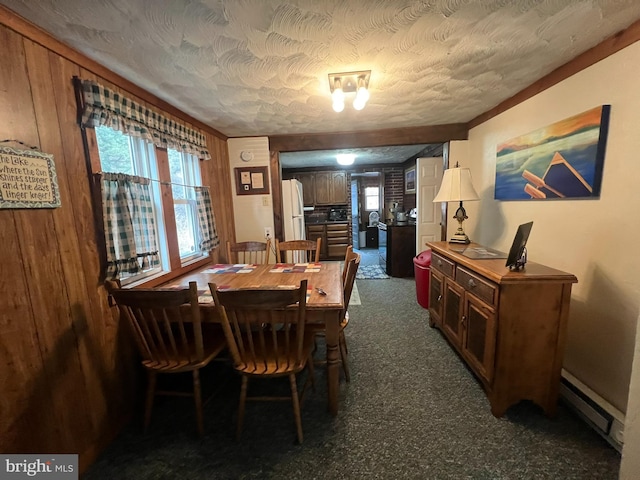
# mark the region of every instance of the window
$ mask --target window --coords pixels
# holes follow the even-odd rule
[[[198,159],[193,155],[168,149],[168,156],[173,195],[173,201],[180,256],[182,262],[190,260],[199,255],[197,246],[200,242],[197,224],[197,209],[194,189],[189,187],[201,186],[201,180]]]
[[[379,187],[365,187],[365,211],[379,211]]]
[[[193,187],[202,185],[198,158],[194,155],[168,149],[165,157],[163,151],[156,152],[156,147],[140,138],[129,136],[105,126],[96,126],[95,132],[100,160],[100,167],[103,172],[122,173],[150,178],[155,220],[158,227],[160,267],[149,267],[136,274],[121,272],[120,277],[124,285],[162,272],[171,270],[207,256],[197,247],[200,243],[195,192]],[[167,230],[174,222],[165,222],[168,215],[175,217],[175,231],[178,252],[172,252],[176,247],[171,246]],[[168,157],[169,178],[163,178],[160,172],[167,169],[158,168],[164,158]],[[163,193],[171,192],[172,200],[163,203]],[[170,260],[174,257],[179,258],[178,262]]]

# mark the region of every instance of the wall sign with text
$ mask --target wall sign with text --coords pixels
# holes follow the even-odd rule
[[[236,188],[237,195],[244,195],[267,194],[269,193],[268,171],[268,166],[262,167],[243,167],[235,168]]]
[[[0,147],[0,208],[11,208],[15,209],[28,208],[55,208],[61,205],[56,173],[52,155],[33,150],[19,150],[8,147]]]

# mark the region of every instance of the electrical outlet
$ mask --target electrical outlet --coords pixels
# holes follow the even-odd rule
[[[264,234],[265,238],[270,239],[272,238],[272,231],[271,227],[264,227]]]

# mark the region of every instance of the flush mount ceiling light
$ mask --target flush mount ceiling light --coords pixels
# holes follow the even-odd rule
[[[369,93],[368,89],[371,70],[363,71],[341,73],[332,73],[328,74],[334,112],[340,112],[344,110],[345,93],[356,93],[353,103],[354,110],[362,110],[369,98]]]
[[[341,165],[352,165],[354,162],[356,155],[354,154],[338,154],[336,157],[337,163]]]

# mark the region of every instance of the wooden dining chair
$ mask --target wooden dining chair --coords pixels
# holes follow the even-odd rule
[[[298,442],[303,443],[303,435],[300,408],[308,382],[314,383],[313,364],[311,356],[313,348],[313,334],[305,330],[307,280],[302,280],[298,288],[219,290],[215,284],[209,284],[214,301],[227,341],[235,370],[242,376],[242,380],[238,411],[236,438],[240,439],[244,418],[246,400],[287,400],[292,402]],[[249,378],[276,378],[288,377],[290,385],[291,395],[286,397],[247,397]],[[309,374],[300,394],[298,394],[297,376],[307,367]]]
[[[310,240],[296,240],[279,242],[276,238],[276,261],[279,263],[284,263],[288,261],[294,263],[319,262],[320,260],[321,238],[319,236],[316,241]],[[293,253],[288,259],[286,252],[300,252],[297,254]]]
[[[132,332],[148,377],[145,406],[144,421],[145,432],[149,426],[155,395],[194,396],[197,428],[200,435],[204,434],[201,391],[199,370],[208,364],[226,348],[225,337],[219,329],[203,329],[196,282],[190,282],[189,287],[177,290],[147,289],[122,289],[115,281],[107,281],[105,286],[119,308],[121,319],[126,320]],[[193,392],[156,391],[157,374],[174,374],[192,371],[193,383]]]
[[[347,273],[347,267],[349,262],[353,257],[354,259],[356,254],[353,250],[353,246],[349,245],[346,250],[342,273],[342,281],[343,285],[344,285]]]
[[[343,271],[343,289],[344,307],[341,313],[341,318],[339,334],[339,349],[342,368],[345,375],[345,381],[350,382],[350,374],[348,362],[348,350],[344,331],[349,322],[348,308],[357,272],[361,259],[361,255],[348,248],[345,258],[345,265]],[[324,324],[315,324],[308,324],[308,328],[314,332],[315,337],[325,337],[325,328]],[[314,362],[317,364],[326,364],[325,360],[321,360]]]
[[[266,242],[247,241],[247,242],[232,243],[228,241],[226,242],[227,250],[227,260],[229,263],[246,264],[268,264],[271,247],[271,242],[269,238]]]
[[[344,308],[340,325],[339,338],[339,345],[342,365],[346,381],[350,382],[350,373],[348,363],[348,350],[344,331],[349,322],[349,317],[348,308],[356,276],[361,260],[361,255],[352,251],[353,257],[352,255],[345,270],[345,279],[343,283],[344,293]]]

